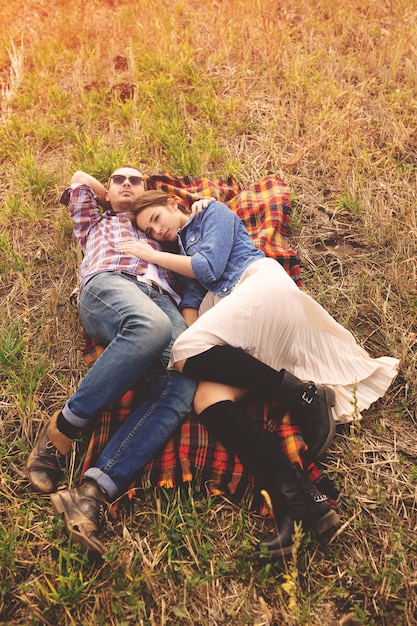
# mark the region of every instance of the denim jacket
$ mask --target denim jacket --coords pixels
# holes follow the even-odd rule
[[[208,207],[190,218],[184,226],[178,232],[178,241],[181,254],[192,257],[192,268],[198,282],[192,279],[182,277],[185,288],[180,305],[181,309],[188,307],[198,309],[205,294],[209,291],[221,296],[226,296],[237,283],[245,270],[252,262],[265,257],[264,252],[256,248],[241,220],[232,210],[222,203],[217,201],[210,203]]]

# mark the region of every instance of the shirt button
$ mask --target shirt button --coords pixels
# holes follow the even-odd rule
[[[192,242],[195,241],[195,236],[191,236],[190,239]]]
[[[227,287],[225,287],[221,290],[224,292],[227,292]]]

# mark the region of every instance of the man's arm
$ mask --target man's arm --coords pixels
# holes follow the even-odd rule
[[[181,312],[184,319],[188,326],[191,326],[198,318],[198,310],[193,308],[190,308],[186,307],[188,308],[183,308]]]
[[[97,203],[106,210],[111,209],[111,205],[106,198],[107,193],[107,189],[94,177],[82,171],[78,171],[73,174],[71,181],[71,185],[87,184],[92,188],[95,195],[97,199]]]

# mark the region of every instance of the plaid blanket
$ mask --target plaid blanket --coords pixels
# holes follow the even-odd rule
[[[145,489],[153,487],[176,488],[192,483],[195,488],[210,494],[223,494],[235,501],[242,501],[250,508],[261,510],[259,490],[253,475],[244,468],[236,456],[226,451],[222,445],[213,439],[195,415],[191,414],[158,454],[143,469],[132,484],[129,496],[133,495],[136,489]],[[232,178],[226,181],[203,178],[176,177],[168,174],[147,176],[147,189],[159,189],[176,196],[189,207],[196,198],[212,196],[228,205],[244,222],[256,245],[281,263],[301,289],[299,260],[289,244],[287,229],[291,210],[287,185],[275,176],[266,176],[242,190]],[[265,404],[247,397],[243,402],[246,411],[274,436],[292,462],[297,462],[303,467],[302,455],[306,448],[299,428],[291,423],[291,417],[288,413],[284,415],[277,404]],[[146,387],[143,380],[139,380],[136,385],[110,406],[104,410],[93,432],[82,469],[82,474],[95,462],[114,432],[132,410],[142,402],[146,395]],[[90,367],[104,349],[85,334],[85,359]],[[308,469],[308,474],[314,483],[322,476],[317,467],[311,465]]]

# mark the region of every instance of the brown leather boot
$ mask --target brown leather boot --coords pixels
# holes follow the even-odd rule
[[[34,447],[29,456],[27,462],[27,472],[29,480],[34,487],[39,491],[43,493],[51,493],[55,490],[58,483],[62,476],[62,471],[60,463],[60,459],[71,450],[73,441],[60,432],[57,428],[57,418],[61,411],[57,410],[50,420],[42,427]]]
[[[106,552],[106,548],[99,540],[97,534],[104,519],[104,515],[106,510],[106,503],[104,493],[98,484],[94,481],[87,481],[82,485],[74,489],[59,491],[50,496],[52,506],[56,514],[62,514],[64,518],[65,526],[66,531],[73,542],[81,546],[81,548],[91,556],[95,558],[100,557]]]

